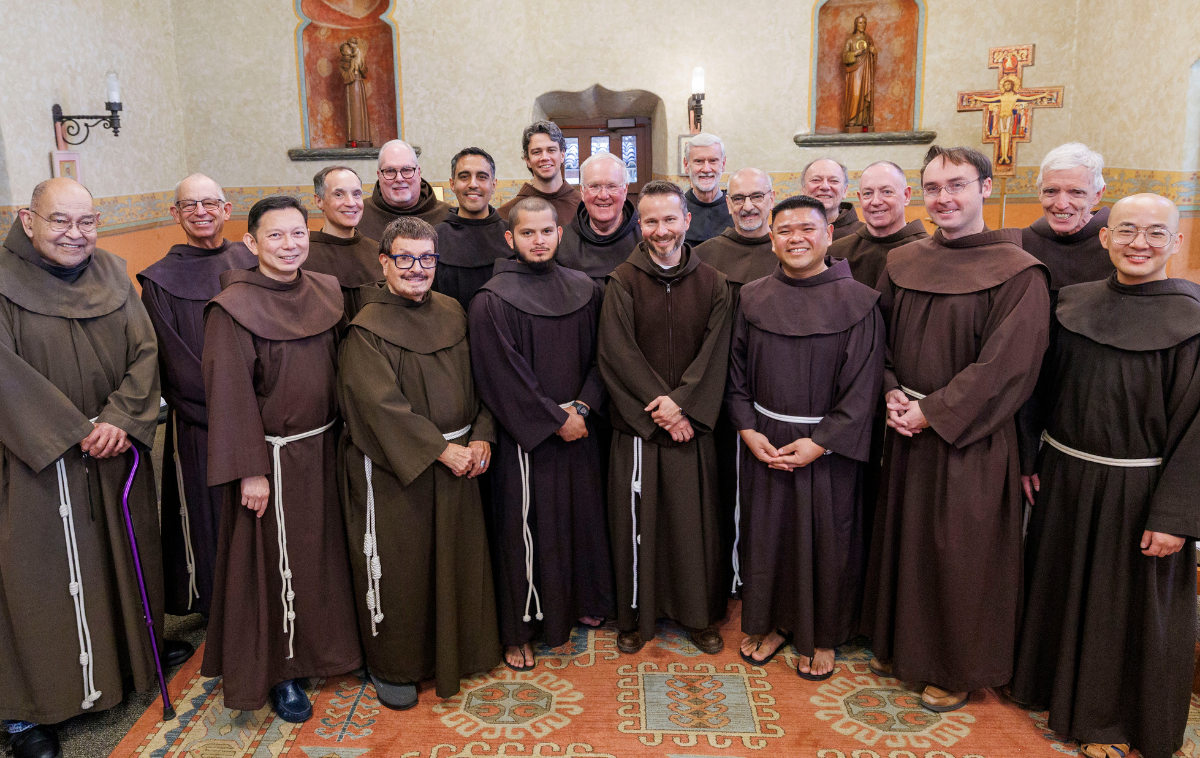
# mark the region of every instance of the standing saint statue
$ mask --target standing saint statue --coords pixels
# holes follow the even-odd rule
[[[843,48],[842,59],[846,72],[844,110],[844,123],[847,131],[857,131],[870,129],[873,125],[873,91],[877,52],[872,40],[866,31],[867,18],[860,14],[855,20],[855,29],[847,38]]]
[[[341,56],[340,67],[346,94],[348,129],[346,147],[372,147],[368,110],[366,87],[364,81],[367,75],[367,68],[364,54],[357,38],[353,37],[339,46]]]

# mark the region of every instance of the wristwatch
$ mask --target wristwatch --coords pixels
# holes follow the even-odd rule
[[[577,400],[572,402],[571,405],[575,408],[579,416],[583,418],[587,417],[590,411],[587,405]]]

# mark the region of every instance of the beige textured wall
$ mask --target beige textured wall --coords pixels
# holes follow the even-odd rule
[[[2,0],[4,24],[0,24],[0,44],[4,65],[0,67],[0,206],[27,203],[34,184],[50,176],[49,152],[56,149],[50,109],[58,102],[67,114],[105,114],[105,74],[111,67],[119,73],[124,104],[120,134],[116,138],[108,130],[94,129],[85,144],[75,148],[81,155],[82,179],[96,197],[149,192],[172,187],[185,169],[181,98],[177,87],[174,39],[169,7],[163,0],[39,0],[35,3]]]

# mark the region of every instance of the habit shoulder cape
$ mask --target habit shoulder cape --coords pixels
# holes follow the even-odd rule
[[[222,292],[210,302],[206,312],[203,369],[209,412],[209,485],[226,485],[213,601],[202,669],[205,676],[223,675],[224,700],[230,709],[255,710],[265,705],[271,686],[298,677],[337,675],[359,667],[362,661],[355,619],[344,526],[337,506],[336,447],[338,433],[336,395],[336,334],[344,319],[342,293],[334,277],[301,270],[294,282],[279,282],[254,269],[221,274]],[[272,486],[267,506],[261,518],[241,504],[240,479],[265,475]],[[288,443],[279,450],[280,471],[273,471],[272,446],[264,436],[288,437],[316,430],[334,421],[326,432]],[[276,512],[276,477],[281,479],[285,532],[280,532]],[[295,593],[286,611],[295,613],[294,626],[285,625],[284,589]],[[292,577],[287,589],[279,568],[285,560]]]
[[[772,275],[743,287],[732,338],[726,404],[734,429],[754,429],[767,436],[776,449],[805,437],[833,452],[791,472],[772,470],[741,445],[741,528],[742,630],[748,634],[765,634],[779,627],[793,632],[797,651],[811,657],[815,648],[831,648],[857,633],[865,555],[862,530],[862,478],[883,374],[884,326],[877,305],[879,293],[853,280],[847,261],[827,259],[828,270],[806,279],[790,279],[779,266]],[[779,415],[822,419],[817,424],[780,421],[758,412],[756,405]]]
[[[513,252],[505,238],[507,223],[496,210],[489,208],[489,214],[484,220],[459,217],[457,208],[451,208],[446,220],[436,226],[438,262],[432,287],[433,291],[447,295],[458,301],[465,311],[476,291],[491,278],[493,264],[498,260],[509,257]]]
[[[848,261],[852,276],[857,281],[874,289],[886,264],[888,253],[893,249],[929,236],[920,220],[913,220],[893,234],[882,237],[876,237],[871,234],[869,227],[863,224],[852,234],[841,237],[831,244],[827,254],[833,258],[843,258]]]
[[[492,470],[492,540],[502,643],[515,647],[531,641],[537,633],[536,615],[540,608],[545,642],[550,648],[566,644],[578,617],[611,617],[615,609],[598,439],[591,414],[587,417],[589,436],[568,443],[555,434],[570,417],[559,405],[578,400],[599,412],[605,395],[596,362],[596,333],[603,290],[585,274],[550,263],[536,267],[517,260],[502,260],[495,263],[496,274],[472,301],[469,316],[473,370],[481,397],[501,425]],[[523,465],[528,467],[529,516],[523,516]],[[532,578],[526,578],[526,560],[533,560]],[[526,524],[533,542],[528,548],[524,541]],[[533,600],[530,585],[539,596]]]
[[[507,222],[509,214],[514,206],[521,200],[532,197],[539,197],[551,203],[556,209],[559,226],[565,229],[574,217],[577,209],[582,204],[582,194],[578,186],[564,182],[555,193],[545,193],[538,190],[529,182],[524,183],[514,198],[501,206],[498,211],[503,220]]]
[[[0,718],[52,724],[84,712],[108,709],[122,701],[125,676],[143,691],[156,687],[155,667],[120,502],[133,459],[133,452],[102,460],[84,458],[78,444],[93,430],[92,417],[125,430],[142,455],[128,499],[158,636],[162,633],[163,591],[157,505],[151,456],[159,405],[157,351],[151,323],[133,288],[123,260],[100,249],[74,275],[71,284],[55,275],[16,221],[0,251],[0,441],[0,543]],[[69,587],[75,579],[71,561],[78,567],[78,586],[87,614],[79,617]],[[60,516],[59,486],[64,480],[69,494],[69,519]],[[81,654],[90,652],[88,666],[81,666]],[[84,688],[81,672],[95,685]],[[87,630],[91,641],[81,639],[81,627]],[[72,533],[69,546],[63,530]]]
[[[878,513],[875,518],[864,607],[863,632],[874,636],[874,655],[893,662],[895,675],[905,681],[924,681],[955,692],[1002,685],[1009,682],[1021,603],[1022,516],[1014,414],[1031,393],[1047,342],[1049,298],[1043,266],[1017,246],[1018,230],[987,231],[948,241],[939,233],[891,251],[880,285],[889,349],[883,391],[904,387],[927,396],[919,404],[931,426],[910,438],[887,430]]]
[[[1160,466],[1125,468],[1084,461],[1045,445],[1039,462],[1041,489],[1032,513],[1027,542],[1028,595],[1012,691],[1019,701],[1049,708],[1049,727],[1084,742],[1129,743],[1147,758],[1167,758],[1182,746],[1192,682],[1196,605],[1194,540],[1200,536],[1200,511],[1195,494],[1200,487],[1200,286],[1178,278],[1132,286],[1119,284],[1114,273],[1108,280],[1063,287],[1058,301],[1059,332],[1054,359],[1055,383],[1047,431],[1056,442],[1084,452],[1112,458],[1163,458]],[[1143,530],[1187,537],[1183,550],[1167,557],[1147,557],[1139,550]]]
[[[701,260],[726,275],[735,295],[745,284],[771,275],[778,266],[778,260],[773,251],[769,234],[761,237],[745,237],[732,227],[728,227],[721,233],[696,247],[695,254]]]
[[[401,209],[387,203],[377,181],[371,196],[364,204],[363,215],[357,229],[365,237],[375,240],[381,240],[386,226],[392,221],[401,216],[415,216],[434,226],[444,221],[451,206],[437,199],[432,186],[425,180],[421,179],[418,199],[415,205],[409,208]]]
[[[581,203],[574,217],[567,223],[559,222],[563,229],[563,234],[556,258],[558,265],[582,271],[602,285],[610,272],[629,258],[634,249],[641,241],[641,236],[638,213],[632,202],[626,199],[622,209],[622,224],[609,235],[599,235],[591,226],[586,206]]]
[[[685,244],[679,266],[664,270],[654,263],[643,242],[609,277],[600,317],[598,362],[611,399],[610,414],[613,428],[608,483],[610,535],[617,586],[618,628],[640,631],[644,640],[653,638],[657,618],[666,616],[696,630],[705,628],[724,615],[726,587],[721,583],[715,448],[711,432],[719,414],[726,378],[732,300],[725,275],[701,262]],[[676,444],[644,409],[653,399],[666,394],[686,412],[696,434],[691,441]],[[640,477],[641,495],[633,498],[632,482]],[[641,452],[640,467],[635,468],[635,450]]]
[[[203,312],[208,301],[220,292],[219,276],[226,270],[252,268],[258,261],[243,243],[224,240],[218,248],[208,249],[182,244],[171,247],[166,256],[136,275],[142,287],[141,299],[153,324],[159,347],[158,357],[163,396],[169,407],[161,487],[161,509],[166,611],[174,615],[210,612],[223,494],[222,488],[207,486],[208,426],[201,361],[204,339]],[[184,486],[181,500],[180,477]]]
[[[359,306],[356,297],[358,288],[362,285],[382,280],[384,276],[382,266],[379,261],[380,249],[378,240],[363,236],[356,228],[351,238],[343,238],[320,231],[310,231],[309,255],[302,266],[303,270],[334,276],[341,288],[347,321],[354,318]]]
[[[721,234],[726,229],[733,226],[733,221],[728,209],[726,196],[724,192],[719,193],[718,199],[712,202],[703,202],[696,197],[692,189],[688,189],[685,195],[688,211],[691,215],[691,221],[686,236],[686,242],[694,247]]]
[[[835,241],[855,233],[860,228],[866,225],[859,219],[854,206],[848,202],[842,202],[839,206],[839,215],[832,221],[833,228],[833,240]]]
[[[420,304],[393,294],[382,283],[361,288],[362,308],[341,344],[338,392],[347,425],[340,447],[342,501],[353,566],[355,604],[368,667],[386,682],[409,683],[435,677],[438,697],[446,698],[458,693],[462,676],[494,668],[501,660],[496,624],[495,597],[478,479],[456,476],[437,459],[449,445],[495,440],[492,417],[478,399],[472,380],[465,314],[454,299],[431,291]],[[373,527],[381,571],[378,583],[369,581],[364,536],[369,529],[367,459],[371,462],[374,515]],[[367,606],[367,591],[380,600],[373,620]],[[469,432],[454,438],[453,434],[470,426]]]

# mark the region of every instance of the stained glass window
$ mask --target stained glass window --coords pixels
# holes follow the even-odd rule
[[[591,136],[591,154],[593,155],[604,152],[610,152],[608,136]]]
[[[623,135],[621,138],[621,157],[626,167],[627,183],[633,184],[638,182],[637,165],[637,147],[635,135]]]
[[[566,182],[572,184],[579,184],[579,137],[565,137],[566,145],[566,149],[564,161],[564,172]]]

